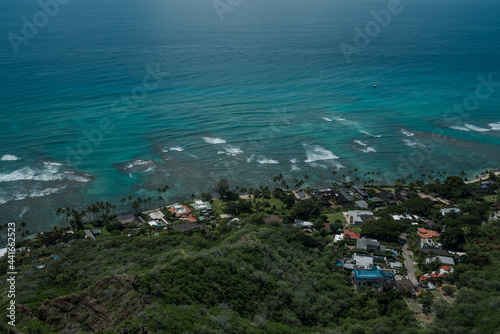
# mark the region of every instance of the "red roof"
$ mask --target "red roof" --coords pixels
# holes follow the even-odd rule
[[[352,239],[357,240],[355,239],[360,239],[360,233],[355,233],[354,231],[346,229],[345,231],[344,229],[344,238],[348,239]]]
[[[451,267],[449,266],[444,265],[439,267],[440,268],[441,268],[447,271],[450,271],[451,269]]]
[[[190,222],[197,222],[197,219],[193,217],[191,215],[187,217],[186,220]]]
[[[417,228],[418,234],[421,238],[428,238],[439,237],[439,233],[434,231],[428,230],[424,228]]]
[[[330,223],[324,223],[325,230],[327,231],[331,230]]]
[[[276,215],[272,215],[264,219],[265,224],[266,223],[270,223],[272,221],[282,222],[283,220],[283,219]]]

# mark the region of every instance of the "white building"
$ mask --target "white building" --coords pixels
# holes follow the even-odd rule
[[[366,211],[354,210],[352,211],[348,211],[346,217],[349,224],[352,225],[362,226],[365,222],[373,219],[373,212],[371,211]]]

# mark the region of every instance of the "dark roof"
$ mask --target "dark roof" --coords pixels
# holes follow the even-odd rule
[[[139,221],[135,215],[129,214],[130,215],[118,216],[116,219],[124,225],[129,224],[136,223],[140,222]]]
[[[445,250],[439,249],[435,249],[421,248],[420,250],[425,253],[429,253],[433,252],[436,256],[452,256]]]
[[[340,188],[338,192],[338,195],[342,201],[345,201],[350,202],[354,201],[354,196],[351,195],[348,191],[348,189],[344,188]]]
[[[202,229],[206,231],[207,232],[211,231],[210,230],[208,227],[203,224],[191,222],[189,222],[187,223],[179,224],[172,227],[175,230],[182,231],[180,232],[185,232],[190,231],[196,229]]]

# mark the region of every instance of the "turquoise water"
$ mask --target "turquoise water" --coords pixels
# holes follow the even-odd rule
[[[337,181],[350,170],[380,171],[380,183],[409,174],[418,174],[422,164],[425,171],[467,172],[470,177],[485,169],[497,168],[500,160],[500,84],[480,89],[476,99],[479,77],[500,82],[500,4],[495,1],[401,1],[398,13],[365,45],[355,44],[355,27],[365,28],[374,19],[370,13],[387,9],[389,1],[245,1],[224,13],[222,22],[211,1],[117,1],[70,1],[38,28],[36,35],[13,47],[8,33],[23,35],[23,16],[31,21],[41,9],[35,1],[6,1],[0,3],[0,31],[3,37],[0,52],[1,75],[0,116],[0,208],[4,222],[26,220],[29,231],[36,232],[56,223],[54,212],[58,206],[84,207],[95,201],[111,201],[121,208],[121,197],[156,197],[156,188],[169,184],[168,201],[173,202],[210,190],[220,176],[227,176],[233,185],[248,186],[271,183],[272,177],[280,172],[292,180],[308,173],[310,185],[324,185],[331,181],[331,170],[337,170]],[[343,42],[358,48],[348,62],[340,47]],[[471,112],[446,112],[467,102]]]

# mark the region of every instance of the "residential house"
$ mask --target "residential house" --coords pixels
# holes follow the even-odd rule
[[[398,189],[395,194],[397,199],[403,202],[404,202],[409,199],[410,199],[411,195],[409,191],[410,190],[402,189]]]
[[[427,283],[430,281],[432,281],[437,278],[443,278],[453,272],[454,270],[452,267],[445,265],[439,267],[439,269],[435,271],[430,274],[425,274],[420,277],[419,280],[420,283]]]
[[[395,198],[395,194],[392,192],[388,190],[382,190],[380,193],[380,198],[385,201],[386,204],[390,206],[394,206],[397,205],[397,201]]]
[[[443,208],[445,209],[441,209],[440,211],[443,216],[445,216],[449,214],[451,214],[455,216],[456,216],[462,211],[458,208]]]
[[[489,220],[490,222],[496,220],[500,220],[500,211],[496,211],[496,212],[491,213],[489,217]]]
[[[434,227],[436,224],[433,220],[427,219],[422,219],[422,222],[428,225],[429,228],[434,228]]]
[[[413,223],[415,223],[420,220],[420,217],[416,215],[408,214],[404,214],[400,215],[392,215],[393,220],[396,221],[408,220],[412,222]]]
[[[484,181],[479,184],[477,188],[474,189],[474,191],[482,194],[496,194],[496,191],[499,187],[500,186],[496,183],[490,180],[486,181]]]
[[[348,211],[347,216],[347,222],[351,225],[361,226],[366,222],[374,220],[373,212],[371,211],[363,211],[355,210],[353,211]]]
[[[428,230],[424,228],[417,228],[417,232],[420,237],[420,238],[427,239],[431,239],[439,237],[439,233],[435,231]]]
[[[304,229],[305,228],[311,228],[313,227],[313,223],[311,222],[300,220],[295,218],[294,227],[299,227]]]
[[[297,200],[304,200],[312,198],[303,190],[294,190],[296,191],[292,191]]]
[[[270,216],[265,218],[264,221],[266,223],[270,223],[274,221],[275,222],[282,222],[283,220],[283,219],[276,215],[272,215]]]
[[[337,203],[341,204],[342,205],[347,205],[353,202],[355,198],[354,197],[352,194],[350,194],[347,188],[340,188],[337,192],[336,190],[335,196]]]
[[[153,226],[154,225],[150,223],[155,221],[156,225],[157,226],[161,226],[170,224],[164,219],[165,215],[160,211],[153,211],[155,212],[151,212],[148,214],[150,221],[149,219],[148,223]]]
[[[96,239],[94,235],[91,230],[87,229],[84,230],[85,236],[85,238],[90,238],[88,239],[96,240]]]
[[[368,199],[369,196],[368,195],[364,186],[354,186],[350,189],[352,189],[353,193],[357,196],[362,199]]]
[[[364,209],[368,209],[369,206],[367,202],[363,200],[359,200],[361,201],[355,201],[354,203],[357,208]]]
[[[119,216],[115,219],[118,221],[124,226],[127,227],[135,227],[141,225],[141,223],[137,217],[135,215],[129,214],[130,215]]]
[[[193,223],[197,221],[192,215],[191,210],[188,206],[182,205],[184,206],[179,205],[168,208],[170,209],[168,210],[178,218],[182,220],[185,220]]]
[[[436,260],[438,260],[445,265],[454,266],[455,264],[454,258],[453,257],[441,256],[436,256],[434,257],[428,258],[426,259],[426,263],[430,263]]]
[[[373,268],[374,263],[374,259],[371,255],[367,254],[364,254],[354,253],[352,257],[348,259],[344,262],[342,267],[346,270],[363,269],[369,270]]]
[[[367,251],[380,251],[381,247],[379,241],[375,239],[361,238],[356,241],[356,249],[359,249]]]
[[[356,240],[360,239],[360,233],[355,233],[354,231],[347,229],[345,229],[343,234],[343,238],[346,239]]]
[[[372,199],[371,197],[371,202],[373,203],[376,208],[384,206],[384,204],[383,200],[379,197],[373,197]]]
[[[421,240],[420,244],[421,248],[432,249],[441,249],[442,245],[441,243],[437,242],[436,242],[430,238],[421,238]]]
[[[351,275],[353,280],[354,287],[358,291],[362,291],[366,289],[374,289],[378,291],[387,291],[393,288],[395,283],[394,274],[390,272],[388,272],[378,269],[378,267],[374,265],[371,270],[362,270],[354,269]]]

